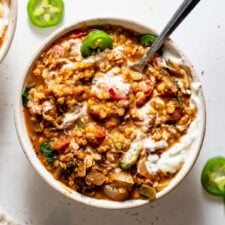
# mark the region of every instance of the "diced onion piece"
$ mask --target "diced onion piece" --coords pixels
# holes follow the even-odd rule
[[[89,172],[86,177],[86,182],[92,184],[99,186],[100,186],[104,183],[106,178],[105,177],[102,173],[101,173],[97,171],[93,170]]]
[[[117,171],[114,171],[110,177],[117,186],[118,184],[118,187],[124,187],[131,188],[133,186],[134,182],[133,178],[130,173],[124,171],[118,170],[120,171],[115,170]]]
[[[128,198],[129,194],[126,188],[122,187],[117,187],[113,185],[105,185],[103,189],[103,191],[107,197],[108,196],[110,199],[118,201],[122,201]]]

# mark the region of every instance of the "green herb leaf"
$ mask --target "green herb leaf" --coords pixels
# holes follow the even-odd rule
[[[76,162],[72,162],[72,163],[67,169],[67,173],[69,173],[69,174],[73,172],[77,166],[77,163]]]
[[[26,106],[29,100],[29,93],[30,89],[28,88],[26,88],[22,94],[22,102],[24,106]]]
[[[45,156],[47,163],[51,164],[55,161],[55,157],[58,153],[58,152],[52,149],[51,142],[49,141],[45,141],[47,142],[42,143],[40,147],[41,153]]]

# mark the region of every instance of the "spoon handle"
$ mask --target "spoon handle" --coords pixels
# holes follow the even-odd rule
[[[165,39],[166,38],[170,36],[170,35],[177,27],[186,17],[200,1],[201,0],[184,0],[180,6],[174,14],[163,30],[160,36]]]
[[[145,64],[148,60],[162,45],[165,41],[170,35],[184,19],[200,1],[201,0],[184,0],[180,6],[169,21],[161,33],[143,58],[135,65],[134,66],[135,69],[139,71],[142,71],[145,65]]]

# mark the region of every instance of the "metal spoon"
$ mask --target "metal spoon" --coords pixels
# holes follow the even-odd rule
[[[153,43],[151,47],[143,57],[137,62],[130,65],[130,67],[139,72],[142,72],[144,68],[146,63],[162,45],[164,42],[170,35],[178,26],[184,19],[200,1],[201,0],[184,0],[183,2],[174,14],[161,33],[158,37]]]

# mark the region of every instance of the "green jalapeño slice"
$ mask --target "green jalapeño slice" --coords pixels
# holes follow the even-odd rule
[[[83,57],[87,57],[98,53],[103,51],[108,48],[108,49],[112,49],[112,39],[110,36],[110,35],[103,31],[97,30],[93,30],[95,31],[90,32],[84,40],[83,40],[81,48],[81,52]]]
[[[45,28],[46,27],[54,26],[60,23],[62,19],[63,15],[64,8],[64,4],[62,0],[29,0],[27,7],[27,11],[30,19],[33,24],[39,27]]]
[[[146,34],[142,35],[139,39],[139,43],[143,46],[146,47],[151,47],[153,43],[157,38],[157,36],[153,34]],[[158,51],[158,52],[161,56],[163,52],[163,45]]]
[[[201,182],[204,189],[209,193],[216,196],[224,196],[225,194],[225,158],[223,157],[213,157],[207,161],[203,169],[201,176]]]

